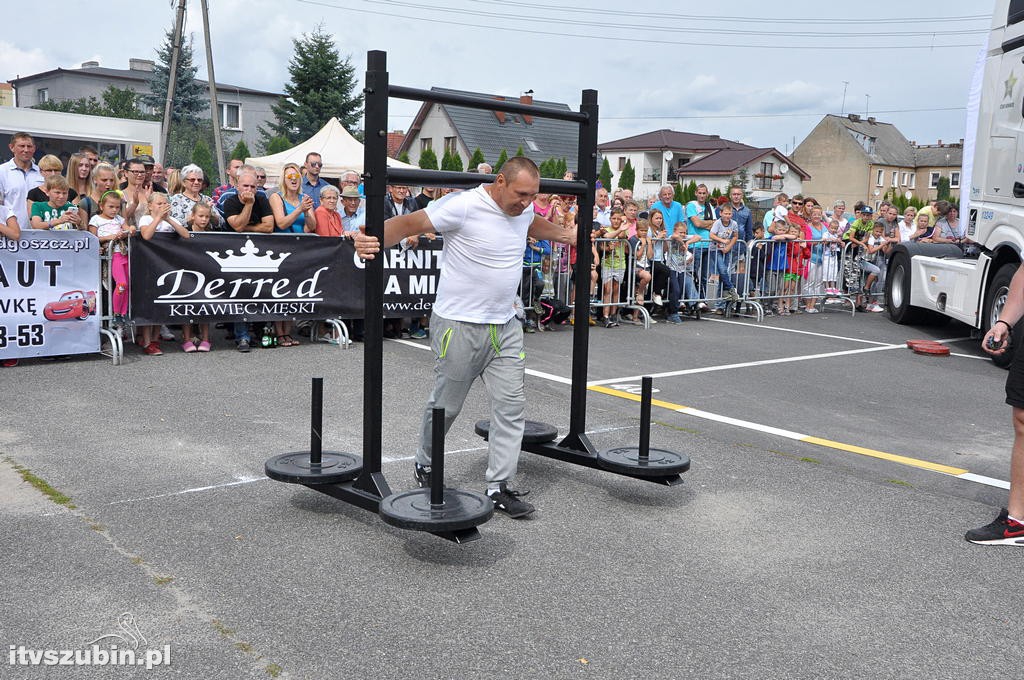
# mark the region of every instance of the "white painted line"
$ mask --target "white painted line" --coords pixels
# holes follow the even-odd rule
[[[747,327],[758,330],[764,330],[784,332],[825,338],[830,339],[835,339],[858,343],[881,345],[887,345],[892,344],[881,342],[862,339],[801,330],[797,329],[761,325],[752,323],[732,321],[724,319],[710,318],[704,317],[701,321],[709,321]]]
[[[676,410],[676,412],[736,426],[757,431],[763,433],[776,435],[795,440],[803,440],[808,435],[766,425],[756,423],[709,412],[689,407],[685,407]]]
[[[982,484],[1002,489],[1009,490],[1011,484],[1007,481],[967,472],[957,476],[957,478]]]
[[[884,345],[882,346],[800,356],[706,367],[650,374],[653,378],[670,377],[744,368],[825,358],[898,349],[905,347],[904,345]],[[588,382],[588,386],[594,386],[641,380],[643,375],[636,375]]]
[[[201,487],[192,488],[179,491],[151,496],[116,501],[106,504],[109,506],[129,503],[163,498],[224,488],[248,484],[255,482],[265,481],[269,478],[260,476],[262,477],[245,478],[232,482],[225,483]]]

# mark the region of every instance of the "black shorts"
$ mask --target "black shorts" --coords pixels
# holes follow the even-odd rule
[[[1012,407],[1024,409],[1024,349],[1017,347],[1010,365],[1005,387],[1006,397],[1006,403]]]

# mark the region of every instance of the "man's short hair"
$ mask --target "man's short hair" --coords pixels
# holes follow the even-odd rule
[[[34,139],[32,135],[26,132],[15,132],[11,137],[10,144],[13,145],[20,140],[26,139],[34,144]]]
[[[539,178],[540,174],[538,166],[533,161],[526,157],[522,156],[516,156],[507,160],[502,166],[498,174],[505,177],[506,182],[511,182],[523,171],[529,172],[531,176]]]
[[[792,197],[792,200],[796,201],[798,200],[803,201],[804,199],[803,195],[799,193]]]
[[[696,186],[697,189],[699,189],[702,187],[706,190],[708,190],[708,188],[706,184],[702,183]]]
[[[81,154],[88,154],[90,153],[95,155],[99,155],[97,150],[93,147],[89,145],[84,145],[79,148],[78,153]]]
[[[668,184],[664,184],[659,187],[658,193],[659,195],[664,191],[667,189],[673,193],[674,196],[675,190],[673,186]]]
[[[66,177],[58,174],[47,177],[44,183],[44,186],[46,190],[60,189],[69,190],[70,186]]]
[[[947,215],[951,207],[955,207],[948,201],[944,200],[939,200],[936,204],[935,208],[935,212],[939,215],[943,217]]]
[[[476,171],[481,174],[492,174],[493,167],[485,162],[480,164],[476,167]]]

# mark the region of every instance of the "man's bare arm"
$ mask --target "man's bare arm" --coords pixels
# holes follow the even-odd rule
[[[536,215],[528,230],[528,235],[538,240],[549,240],[574,245],[577,239],[577,229],[566,229]]]

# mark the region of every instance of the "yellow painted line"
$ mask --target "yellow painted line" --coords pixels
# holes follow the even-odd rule
[[[969,471],[965,469],[871,449],[795,432],[707,412],[695,408],[660,400],[652,400],[652,405],[688,415],[729,424],[765,433],[786,437],[794,440],[842,451],[889,461],[895,463],[955,476],[968,475]],[[637,402],[641,400],[640,395],[596,385],[588,387],[589,390]]]

